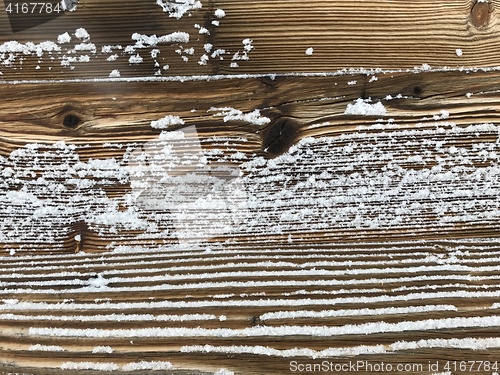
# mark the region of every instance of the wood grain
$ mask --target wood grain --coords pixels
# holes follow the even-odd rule
[[[150,122],[168,115],[180,116],[186,124],[171,126],[169,132],[196,126],[204,152],[221,149],[212,161],[241,152],[232,163],[244,173],[249,195],[258,202],[240,215],[248,221],[234,233],[208,239],[208,248],[183,243],[165,231],[173,222],[155,219],[157,231],[132,230],[126,225],[88,222],[86,212],[100,213],[113,200],[126,210],[125,195],[131,191],[130,181],[119,175],[97,177],[106,169],[92,168],[78,182],[93,181],[86,188],[70,186],[58,196],[49,188],[63,173],[40,180],[33,177],[18,181],[10,188],[34,193],[50,207],[65,204],[74,211],[45,216],[28,232],[22,221],[31,220],[29,205],[18,209],[19,243],[4,225],[0,268],[3,302],[0,315],[3,372],[92,374],[93,370],[77,370],[79,363],[110,364],[118,369],[140,361],[166,361],[176,368],[170,373],[215,373],[223,367],[237,374],[290,374],[294,365],[327,363],[339,366],[354,361],[369,364],[407,364],[414,375],[426,371],[424,366],[439,363],[441,372],[448,361],[496,361],[498,329],[498,174],[498,72],[423,72],[376,74],[377,80],[365,75],[318,77],[229,78],[215,81],[93,83],[89,82],[1,85],[11,101],[2,103],[1,143],[2,167],[43,175],[43,171],[71,169],[94,160],[125,160],[126,149],[119,144],[139,146],[158,138],[160,130],[151,128]],[[262,126],[231,120],[226,122],[211,107],[232,107],[247,113],[257,110],[271,122]],[[277,150],[280,155],[264,150],[273,125],[289,120],[298,127]],[[362,96],[384,104],[386,115],[346,115],[346,108]],[[69,114],[81,119],[70,129],[63,124]],[[331,185],[320,191],[309,183],[310,179]],[[98,346],[112,347],[113,353],[91,353]],[[42,169],[34,168],[35,160],[43,158]],[[191,141],[186,152],[197,147]],[[374,372],[358,368],[362,375]]]
[[[500,202],[499,136],[498,1],[479,3],[469,0],[440,2],[366,1],[202,1],[203,7],[176,20],[152,2],[87,0],[72,11],[36,27],[13,33],[6,12],[0,13],[0,259],[0,374],[126,374],[293,374],[308,365],[346,374],[354,363],[357,374],[374,374],[494,373],[500,353],[499,289],[498,285]],[[191,175],[212,178],[237,192],[222,197],[240,204],[228,221],[224,206],[182,212],[164,202],[181,198],[192,202],[199,196],[212,199],[205,185],[188,183]],[[188,33],[190,41],[140,45],[132,37],[133,33],[159,37],[177,32]],[[26,43],[54,42],[59,49],[50,53]],[[174,123],[162,129],[152,126],[168,115]],[[184,190],[165,182],[165,176],[185,182]],[[149,207],[147,199],[159,192],[166,198]],[[57,42],[65,31],[72,37],[70,44]],[[91,37],[76,37],[77,28],[85,28]],[[32,51],[9,54],[13,45]],[[354,107],[380,110],[367,116]],[[130,56],[142,56],[143,63],[129,63]],[[215,9],[224,9],[226,17],[217,19]],[[207,65],[198,64],[207,53]],[[121,77],[108,77],[115,69]]]
[[[61,50],[39,56],[35,53],[16,54],[15,61],[2,67],[1,71],[5,79],[78,78],[107,78],[115,68],[125,77],[219,74],[323,72],[353,68],[412,69],[426,63],[434,68],[485,67],[498,67],[497,51],[499,47],[498,3],[494,0],[482,5],[472,0],[456,0],[444,2],[423,1],[413,4],[403,1],[310,1],[306,7],[302,1],[204,1],[202,9],[196,10],[178,20],[163,12],[161,7],[145,2],[88,0],[80,3],[76,12],[68,12],[52,21],[12,34],[7,16],[4,12],[0,19],[0,43],[13,40],[23,43],[57,42],[57,36],[67,32],[74,37],[69,44],[59,44]],[[161,43],[155,46],[145,45],[125,53],[125,48],[136,44],[132,37],[133,33],[162,36],[179,31],[190,35],[189,43]],[[95,43],[96,51],[75,51],[74,47],[82,42],[73,35],[78,27],[84,27],[90,35],[89,43]],[[129,58],[138,54],[145,60],[139,64],[129,63]],[[251,39],[253,48],[245,55],[244,39]],[[219,19],[214,15],[215,9],[224,9],[226,17]],[[203,55],[208,55],[207,65],[199,64]],[[120,45],[121,49],[103,50],[103,47]],[[89,62],[80,62],[80,56],[89,56]],[[153,48],[158,50],[157,58],[150,55]],[[199,34],[200,27],[206,27],[208,33]],[[315,52],[309,56],[304,53],[310,47]],[[206,44],[213,45],[209,53],[204,48]],[[220,55],[211,56],[217,50],[226,51]],[[106,61],[113,54],[117,55],[115,61]],[[194,48],[192,55],[183,51]],[[9,60],[8,52],[1,60]],[[219,26],[212,25],[212,21],[219,21]],[[67,59],[76,57],[76,63]],[[463,53],[457,56],[457,48]],[[181,56],[189,58],[186,63]]]

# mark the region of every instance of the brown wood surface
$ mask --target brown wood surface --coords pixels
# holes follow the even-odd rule
[[[6,14],[0,15],[0,44],[14,39],[20,43],[52,41],[68,30],[73,42],[51,55],[17,54],[13,63],[0,66],[0,330],[0,372],[7,374],[94,374],[102,372],[140,374],[294,374],[294,364],[341,365],[356,363],[360,374],[404,373],[395,366],[407,364],[408,374],[494,374],[498,368],[483,366],[500,360],[499,220],[500,205],[499,138],[498,3],[404,1],[202,1],[204,7],[176,21],[150,1],[81,1],[78,10],[26,31],[12,33]],[[120,215],[131,208],[130,153],[147,149],[163,135],[196,127],[181,148],[187,156],[201,148],[211,166],[228,166],[241,172],[249,206],[236,215],[240,222],[234,231],[186,244],[172,232],[175,221],[162,206],[137,216],[149,225],[135,227]],[[118,60],[110,62],[101,47],[109,45],[133,45],[132,33],[164,35],[177,31],[189,33],[194,53],[186,64],[176,51],[178,43],[159,45],[158,64],[171,66],[157,75],[150,48],[138,48],[142,64],[128,64],[129,54],[118,50]],[[72,63],[73,69],[61,66],[61,61],[87,52],[67,52],[79,42],[72,33],[84,26],[96,48],[88,63]],[[257,110],[270,121],[262,126],[239,120],[224,121],[221,108],[233,108],[247,114]],[[362,98],[369,106],[380,102],[387,113],[374,115],[346,114],[346,110]],[[206,43],[228,51],[223,60],[212,57],[206,66],[197,64]],[[185,123],[155,130],[150,123],[168,115],[180,117]],[[254,48],[236,69],[230,67],[232,55],[243,52],[246,37]],[[212,24],[218,7],[227,13],[217,28]],[[182,224],[203,231],[196,217]],[[208,27],[211,35],[199,34],[195,24]],[[119,69],[122,79],[108,79],[113,69]],[[191,173],[188,164],[182,164],[175,173]]]
[[[495,67],[499,65],[497,52],[500,47],[497,0],[477,4],[472,0],[456,0],[444,2],[424,1],[413,2],[380,0],[372,1],[352,1],[316,0],[306,3],[294,0],[244,1],[202,1],[203,7],[178,20],[163,12],[160,7],[145,1],[110,1],[89,0],[80,2],[77,11],[69,12],[47,23],[13,34],[6,13],[0,14],[0,42],[15,40],[24,43],[57,42],[57,36],[66,32],[73,34],[77,28],[84,27],[90,35],[90,42],[95,44],[97,52],[79,51],[69,52],[81,41],[74,37],[70,43],[60,45],[62,51],[43,54],[42,59],[34,53],[24,55],[22,64],[18,58],[11,66],[2,67],[3,76],[10,79],[77,78],[106,78],[113,69],[119,69],[123,77],[151,76],[157,69],[150,53],[154,47],[160,51],[156,61],[162,66],[169,65],[170,69],[162,72],[162,76],[204,74],[288,73],[334,71],[352,68],[412,69],[426,63],[434,68],[483,67]],[[157,46],[140,48],[133,52],[125,52],[125,47],[134,45],[133,33],[162,36],[177,31],[189,33],[190,43],[161,43]],[[220,49],[227,51],[221,58],[210,58],[206,67],[198,64],[206,43],[213,44],[213,51]],[[243,40],[248,38],[253,41],[248,60],[238,60],[238,68],[230,68],[234,54],[244,51]],[[89,54],[91,61],[71,63],[66,68],[60,65],[64,57],[78,57]],[[194,55],[181,54],[190,58],[186,64],[176,51],[180,48],[194,48]],[[137,53],[145,60],[140,64],[128,64],[128,58]],[[102,47],[122,45],[122,51],[114,48],[112,53],[102,51]],[[219,19],[213,13],[219,8],[226,12],[226,17]],[[208,28],[209,34],[200,34],[195,25]],[[117,60],[110,62],[106,59],[116,52]],[[310,57],[304,53],[310,47],[315,51]],[[458,57],[455,49],[462,49],[463,55]],[[211,22],[219,20],[219,26],[214,26]]]

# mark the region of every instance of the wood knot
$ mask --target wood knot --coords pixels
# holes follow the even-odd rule
[[[424,90],[422,86],[417,85],[413,87],[413,94],[417,96],[423,95],[422,94]]]
[[[81,118],[78,115],[74,114],[67,114],[63,119],[63,125],[68,128],[73,129],[74,129],[78,126],[83,122]]]
[[[300,125],[296,120],[289,118],[281,117],[269,125],[265,132],[263,134],[263,146],[264,150],[269,156],[274,157],[278,156],[286,152],[293,145],[297,138],[298,132]]]
[[[476,1],[472,8],[471,13],[471,21],[473,25],[477,28],[484,28],[488,24],[490,16],[491,11],[489,2],[480,1]]]

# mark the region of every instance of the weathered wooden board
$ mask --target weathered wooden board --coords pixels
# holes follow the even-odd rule
[[[81,0],[77,9],[38,26],[13,33],[6,13],[0,14],[0,253],[0,372],[34,374],[95,374],[105,372],[139,374],[288,374],[321,369],[325,373],[492,374],[499,371],[500,337],[498,270],[500,266],[500,121],[497,2],[449,1],[445,3],[388,1],[202,1],[202,9],[192,9],[179,19],[171,17],[153,2]],[[121,77],[108,76],[116,69]]]
[[[365,76],[295,77],[229,79],[210,81],[135,83],[70,83],[2,85],[11,98],[2,110],[2,172],[9,187],[34,196],[24,202],[3,192],[3,250],[24,255],[1,258],[2,311],[1,316],[4,371],[35,373],[89,373],[81,368],[108,369],[158,368],[163,375],[172,363],[177,373],[213,373],[223,367],[238,374],[288,374],[300,364],[346,365],[350,360],[369,365],[408,363],[415,375],[431,364],[444,372],[447,361],[496,361],[498,353],[498,238],[499,192],[497,91],[500,76],[495,72],[428,72],[415,74],[378,74],[376,81]],[[128,209],[125,197],[131,190],[131,178],[119,171],[127,169],[125,144],[136,148],[159,137],[160,130],[151,127],[151,122],[168,115],[181,117],[186,124],[172,126],[169,133],[195,125],[204,154],[218,148],[212,163],[232,155],[232,166],[242,172],[249,205],[235,216],[241,220],[234,230],[199,242],[178,242],[171,218],[146,210],[140,218],[156,223],[155,229],[132,230],[125,218],[98,222],[96,216]],[[231,107],[247,113],[257,110],[271,121],[263,126],[224,118],[213,108]],[[386,113],[369,116],[344,113],[361,97],[372,97],[367,106],[383,103]],[[58,180],[66,181],[68,191],[53,189]],[[196,143],[190,138],[184,152],[196,151]],[[67,115],[80,119],[70,126],[64,125]],[[283,125],[285,130],[273,137],[271,128]],[[187,220],[192,229],[203,230],[199,222]],[[51,212],[62,204],[73,210]],[[32,92],[34,101],[22,100]],[[35,173],[21,181],[22,173]],[[361,367],[359,373],[374,373]]]
[[[171,17],[152,1],[112,1],[87,0],[81,1],[75,12],[67,12],[52,21],[13,34],[6,13],[0,14],[0,55],[4,64],[0,70],[7,79],[76,78],[107,78],[112,71],[118,69],[123,77],[162,76],[204,74],[287,73],[335,71],[352,68],[410,69],[426,64],[436,68],[449,67],[495,67],[499,65],[498,52],[500,45],[497,1],[481,2],[470,0],[456,0],[444,2],[420,1],[410,4],[406,1],[353,1],[315,0],[306,3],[294,0],[244,1],[202,1],[202,8],[188,11],[179,19]],[[8,42],[12,40],[18,41],[17,51],[11,57]],[[72,41],[59,43],[58,36],[69,32]],[[75,37],[75,30],[84,27],[89,37]],[[179,42],[170,40],[175,32],[183,33]],[[215,14],[216,9],[223,9],[226,15],[219,19]],[[132,56],[139,56],[142,62],[128,63]],[[169,35],[163,41],[149,38],[153,35],[159,37]],[[47,46],[38,44],[48,41],[55,44]],[[312,55],[305,55],[309,48],[313,49]],[[25,47],[28,42],[36,44],[30,48]],[[137,37],[133,38],[133,34],[144,35],[142,39]]]

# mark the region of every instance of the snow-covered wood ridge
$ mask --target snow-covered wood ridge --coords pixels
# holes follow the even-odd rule
[[[403,1],[227,1],[88,1],[82,1],[53,20],[13,33],[13,20],[0,20],[0,374],[179,374],[251,375],[305,373],[320,368],[324,373],[395,374],[500,373],[500,154],[500,75],[497,3],[484,1],[409,2]]]

